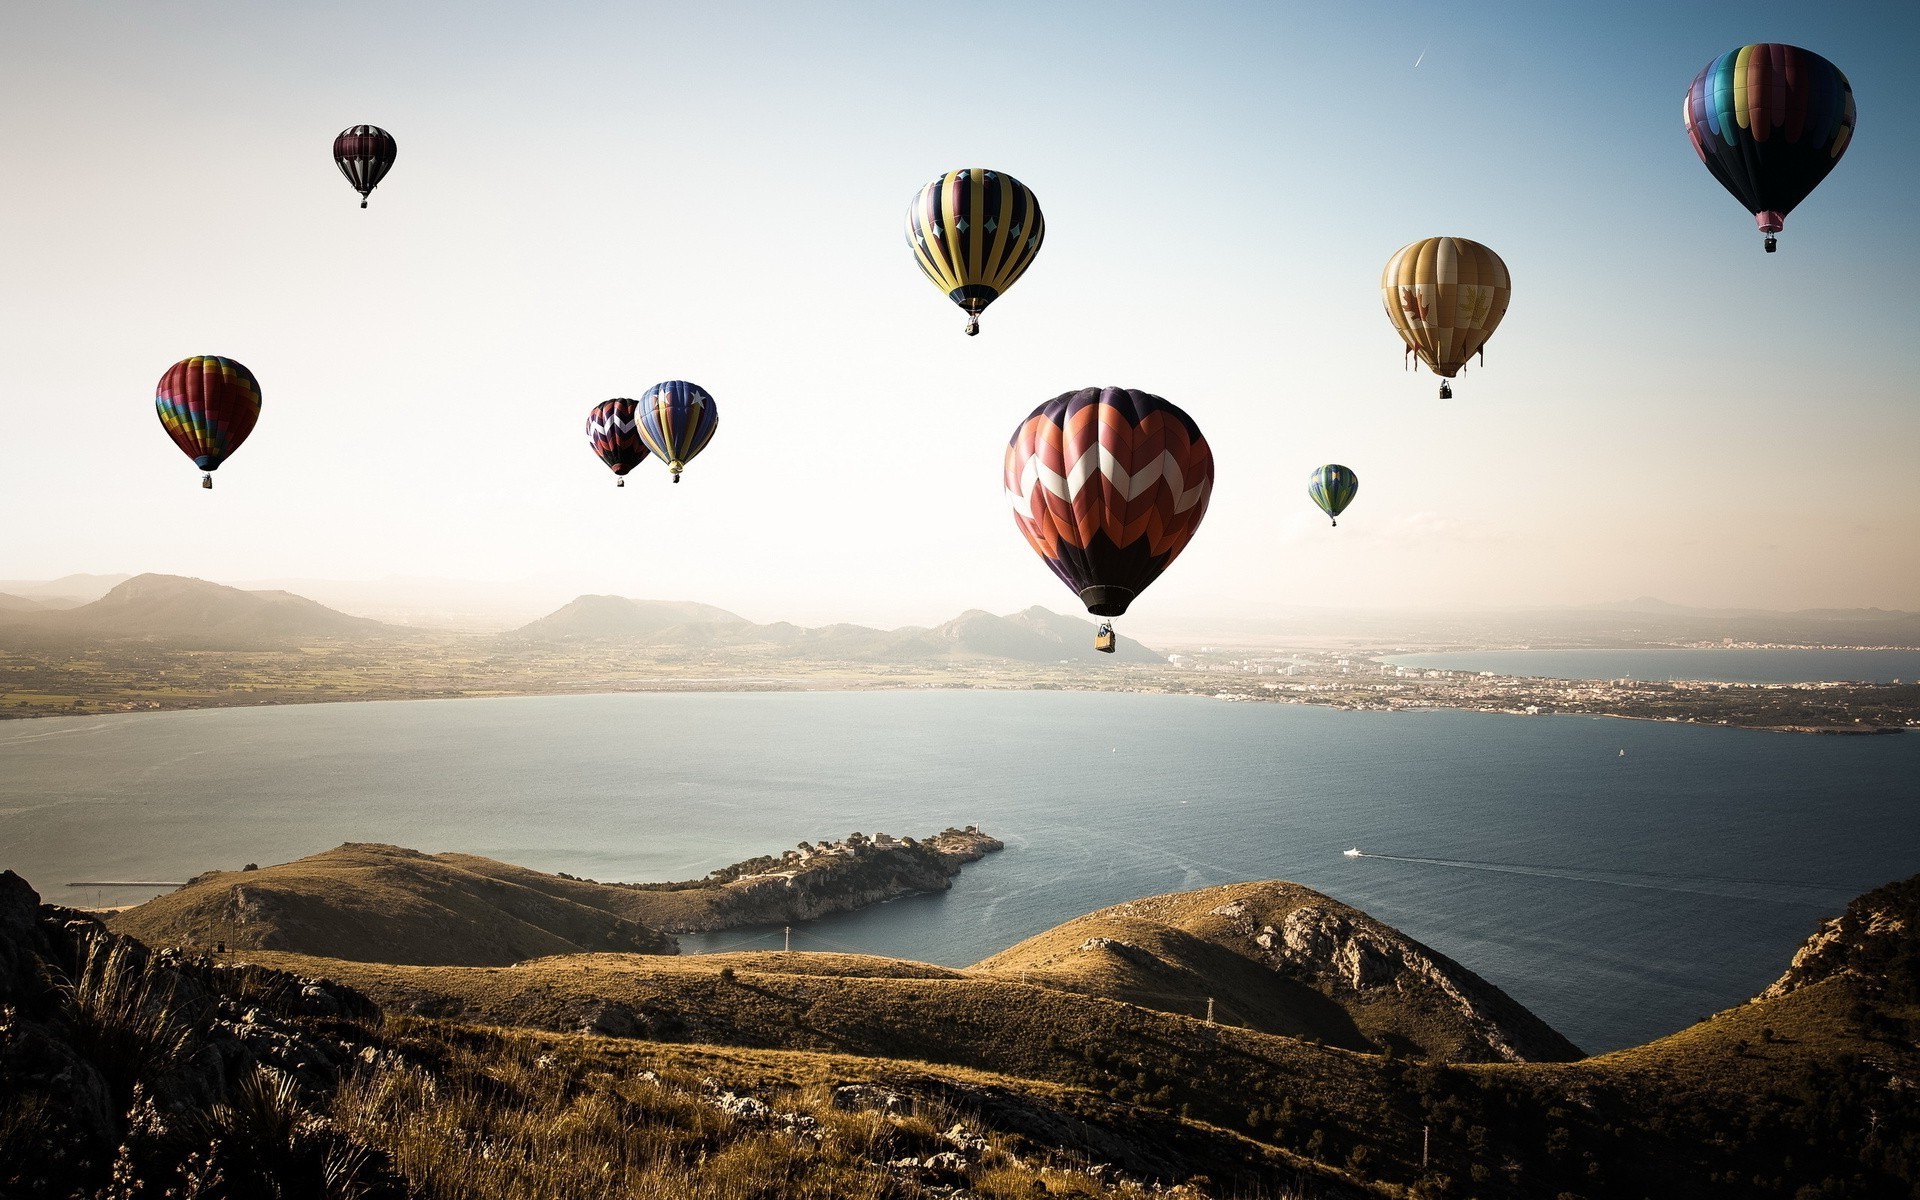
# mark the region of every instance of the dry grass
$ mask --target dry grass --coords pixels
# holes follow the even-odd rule
[[[909,1200],[947,1195],[957,1186],[983,1197],[1080,1196],[1130,1200],[1164,1194],[1139,1180],[1097,1179],[1065,1155],[980,1126],[977,1114],[939,1099],[917,1094],[892,1111],[836,1105],[831,1080],[841,1074],[830,1061],[705,1060],[702,1064],[753,1078],[752,1099],[743,1100],[708,1078],[682,1070],[655,1071],[593,1039],[528,1039],[452,1036],[434,1022],[405,1024],[405,1057],[386,1058],[338,1092],[331,1117],[351,1137],[378,1149],[422,1200],[573,1200],[582,1196],[686,1200],[822,1200],[828,1197]],[[1246,1192],[1280,1200],[1291,1192]]]

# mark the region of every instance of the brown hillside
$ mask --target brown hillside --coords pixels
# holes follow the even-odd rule
[[[607,950],[670,955],[678,948],[670,937],[590,901],[614,888],[566,880],[472,856],[432,856],[392,846],[350,843],[291,863],[250,871],[211,872],[195,878],[188,886],[111,917],[112,929],[151,944],[297,951],[331,957],[418,964],[487,965],[549,955]]]
[[[431,965],[502,966],[540,956],[607,951],[672,954],[678,947],[667,934],[806,920],[910,894],[948,889],[962,865],[1001,848],[1001,843],[971,828],[946,830],[926,839],[852,836],[733,864],[701,879],[667,884],[609,884],[537,871],[466,853],[427,854],[394,846],[352,843],[296,861],[253,871],[206,873],[180,889],[111,917],[112,928],[152,944],[277,950],[358,961]]]
[[[1271,881],[1229,885],[1124,903],[1063,924],[976,964],[975,971],[1094,994],[1116,996],[1150,1007],[1188,1013],[1203,1012],[1210,995],[1220,1016],[1239,1025],[1361,1049],[1383,1049],[1418,1057],[1490,1062],[1569,1061],[1581,1051],[1506,994],[1461,965],[1365,914],[1301,885]]]

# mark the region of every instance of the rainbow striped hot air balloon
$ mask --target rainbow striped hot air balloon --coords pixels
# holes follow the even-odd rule
[[[711,395],[696,384],[676,380],[655,384],[636,403],[639,436],[649,450],[667,464],[676,484],[680,481],[681,471],[711,440],[717,427],[717,407]]]
[[[173,365],[161,378],[154,401],[161,424],[176,445],[204,471],[202,487],[212,488],[211,473],[243,443],[256,424],[261,406],[261,391],[253,374],[239,362],[219,356],[191,356]]]
[[[1855,101],[1845,74],[1819,54],[1785,44],[1752,44],[1722,54],[1704,68],[1689,87],[1683,107],[1683,122],[1694,149],[1714,177],[1754,215],[1768,253],[1774,252],[1786,216],[1828,175],[1850,144],[1856,120]]]

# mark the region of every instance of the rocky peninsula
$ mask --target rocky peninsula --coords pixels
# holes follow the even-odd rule
[[[464,853],[431,854],[384,844],[351,843],[289,863],[199,874],[178,890],[108,917],[112,929],[154,945],[237,951],[280,951],[356,961],[445,966],[502,966],[559,953],[676,954],[675,934],[801,922],[913,894],[948,890],[964,865],[1004,846],[972,825],[919,838],[863,833],[744,860],[697,879],[665,883],[605,883],[561,873],[551,874]]]
[[[645,897],[635,911],[646,924],[667,934],[707,933],[749,926],[798,922],[854,910],[908,895],[948,890],[963,866],[1004,848],[1004,843],[971,826],[948,828],[923,839],[856,832],[839,841],[801,844],[776,856],[759,856],[715,871],[701,879],[673,883],[624,885]]]

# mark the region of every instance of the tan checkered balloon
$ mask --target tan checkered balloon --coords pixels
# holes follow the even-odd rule
[[[1450,379],[1484,346],[1506,313],[1510,297],[1510,277],[1505,263],[1488,247],[1465,238],[1435,237],[1412,242],[1393,255],[1383,273],[1381,285],[1386,312],[1411,352],[1437,374]]]

